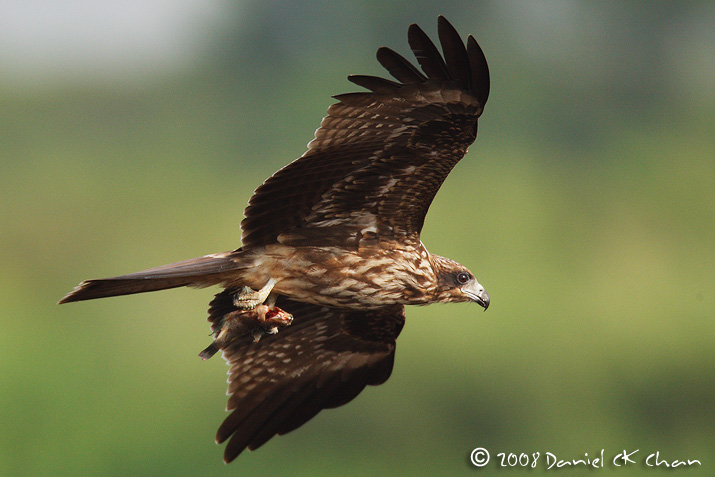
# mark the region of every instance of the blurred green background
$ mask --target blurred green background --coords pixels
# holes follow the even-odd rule
[[[199,1],[47,2],[6,1],[0,7],[0,290],[0,473],[4,475],[154,475],[439,473],[488,474],[499,471],[495,453],[542,453],[537,472],[543,472],[545,451],[569,460],[635,450],[638,463],[618,472],[643,472],[645,456],[658,450],[665,460],[699,459],[703,467],[688,472],[712,474],[715,462],[715,7],[709,2],[500,2],[496,1],[324,2]],[[423,240],[430,250],[470,266],[493,297],[488,314],[469,304],[411,308],[399,342],[393,378],[341,408],[324,412],[305,426],[225,466],[212,437],[224,416],[226,367],[221,358],[203,362],[196,356],[210,341],[205,309],[215,290],[177,290],[59,306],[54,303],[83,279],[113,276],[238,246],[243,207],[260,181],[302,153],[335,94],[357,89],[345,80],[347,74],[384,74],[373,56],[380,45],[407,54],[406,27],[416,21],[434,38],[438,13],[448,17],[463,36],[472,33],[484,49],[491,69],[492,89],[476,143],[440,191],[427,218]],[[469,452],[480,445],[492,452],[492,462],[480,471],[469,464]]]

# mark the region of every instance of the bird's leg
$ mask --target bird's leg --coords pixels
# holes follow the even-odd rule
[[[268,297],[264,302],[268,307],[272,309],[275,305],[278,297],[278,295],[274,293],[270,293]]]
[[[263,304],[269,296],[277,281],[271,277],[263,288],[256,291],[249,287],[245,286],[233,296],[233,305],[240,309],[250,310],[261,304]]]

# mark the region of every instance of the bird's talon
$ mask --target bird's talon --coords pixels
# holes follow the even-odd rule
[[[245,310],[251,310],[264,303],[271,293],[271,292],[277,281],[271,277],[263,288],[259,290],[253,290],[252,288],[245,286],[233,296],[233,303],[237,308]]]

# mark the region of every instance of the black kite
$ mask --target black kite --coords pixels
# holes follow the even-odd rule
[[[485,57],[472,35],[465,44],[447,20],[439,16],[438,31],[444,57],[417,24],[409,27],[408,40],[422,71],[391,49],[379,48],[376,58],[397,81],[360,75],[347,78],[370,91],[338,95],[304,155],[269,177],[254,193],[244,214],[241,248],[113,278],[84,281],[60,303],[188,286],[201,287],[218,285],[224,288],[210,304],[209,319],[216,340],[200,354],[205,360],[220,349],[230,367],[228,411],[232,411],[219,428],[217,442],[229,439],[224,456],[228,463],[246,448],[255,449],[277,434],[284,434],[302,425],[321,410],[346,404],[367,386],[385,383],[392,371],[396,340],[404,324],[404,305],[455,302],[475,302],[487,309],[490,297],[467,268],[449,259],[428,253],[419,237],[427,210],[443,181],[477,136],[477,118],[482,114],[489,92],[489,74]]]

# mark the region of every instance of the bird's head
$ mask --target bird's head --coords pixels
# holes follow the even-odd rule
[[[490,302],[489,296],[484,288],[476,279],[472,273],[464,266],[454,261],[444,257],[433,255],[432,257],[437,277],[437,289],[435,295],[435,301],[444,303],[453,302],[474,302],[483,307],[486,312]]]

